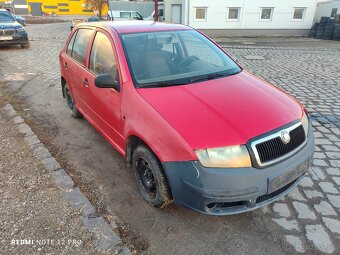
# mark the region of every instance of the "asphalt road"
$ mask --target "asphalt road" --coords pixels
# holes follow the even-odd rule
[[[6,89],[9,98],[16,102],[26,120],[65,168],[88,197],[96,203],[101,213],[109,220],[113,218],[121,227],[123,238],[127,243],[134,244],[137,253],[146,254],[293,254],[298,252],[287,240],[285,235],[300,235],[304,249],[309,254],[320,254],[320,249],[304,236],[304,220],[308,222],[312,219],[299,219],[298,214],[290,204],[292,198],[284,198],[281,202],[288,205],[291,219],[298,219],[301,230],[286,230],[272,220],[281,214],[274,210],[273,206],[240,215],[224,217],[215,217],[203,215],[175,205],[165,210],[155,209],[144,202],[138,193],[135,178],[131,168],[126,165],[124,160],[98,132],[84,119],[73,119],[61,95],[58,64],[58,52],[63,45],[69,32],[68,23],[61,24],[33,25],[27,27],[31,38],[31,49],[25,50],[15,47],[0,48],[0,81],[6,81],[7,85],[2,87]],[[240,57],[248,55],[259,55],[259,52],[252,52],[252,48],[247,48],[242,52],[237,46],[233,52]],[[326,45],[316,44],[315,49],[333,47],[334,54],[339,54],[337,47],[332,41]],[[267,50],[261,49],[261,56],[268,58],[269,53],[276,50],[275,45]],[[336,248],[340,245],[336,243],[339,239],[327,230],[328,235]],[[279,70],[265,70],[264,77],[267,73],[269,81]],[[294,41],[295,52],[304,45],[302,40],[299,45]],[[338,78],[332,69],[328,71],[333,75],[334,81]],[[249,68],[256,66],[256,62],[249,62]],[[227,45],[243,45],[239,41]],[[280,81],[284,84],[288,78],[284,76]],[[312,47],[306,54],[312,54],[314,45]],[[300,97],[300,91],[296,90],[295,96]],[[320,223],[319,217],[312,222]],[[335,93],[336,87],[328,90]],[[296,89],[287,86],[288,91]],[[245,56],[243,64],[248,64]],[[305,59],[301,59],[308,66]],[[303,95],[299,99],[304,101]],[[282,55],[288,54],[280,51]],[[337,220],[339,214],[337,209]]]

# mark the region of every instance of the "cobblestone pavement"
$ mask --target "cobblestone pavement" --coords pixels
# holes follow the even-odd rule
[[[340,247],[340,123],[340,45],[332,42],[306,39],[293,39],[283,43],[276,43],[282,39],[271,39],[271,43],[266,44],[252,43],[252,39],[242,40],[236,43],[226,43],[222,39],[222,46],[232,55],[237,57],[240,64],[245,68],[287,92],[306,106],[312,117],[315,134],[316,151],[313,164],[308,173],[296,190],[276,203],[262,209],[261,214],[270,219],[279,231],[282,239],[289,244],[291,249],[297,253],[317,254],[321,253],[332,254],[339,253]],[[58,52],[64,43],[69,31],[66,24],[48,24],[50,25],[27,26],[33,46],[28,50],[21,50],[12,48],[0,49],[0,68],[2,68],[3,79],[10,82],[14,79],[20,79],[20,75],[39,77],[43,82],[43,88],[59,91]],[[9,72],[4,63],[14,66],[19,69],[21,74]],[[212,250],[213,253],[217,252],[224,253],[220,250]]]

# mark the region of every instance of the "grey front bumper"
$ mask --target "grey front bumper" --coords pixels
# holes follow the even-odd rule
[[[312,159],[314,151],[314,141],[312,129],[310,127],[306,145],[294,155],[280,163],[261,169],[251,167],[247,168],[205,168],[197,161],[175,162],[167,162],[162,164],[170,186],[176,204],[182,205],[203,213],[211,215],[230,215],[250,211],[268,204],[276,200],[290,192],[293,188],[297,186],[304,173],[307,171]]]

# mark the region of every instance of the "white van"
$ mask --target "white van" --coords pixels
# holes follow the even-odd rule
[[[164,4],[162,4],[160,3],[158,7],[158,21],[163,21],[163,23],[165,19],[164,14]],[[151,15],[146,18],[146,20],[154,20],[155,12],[154,10]]]
[[[132,11],[114,10],[109,10],[108,13],[108,20],[143,20],[143,18],[141,14],[137,11]]]

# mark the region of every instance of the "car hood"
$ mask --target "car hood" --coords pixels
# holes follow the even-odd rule
[[[18,28],[23,27],[19,24],[21,23],[19,23],[15,21],[16,22],[5,23],[1,23],[0,21],[0,29],[13,28]]]
[[[250,139],[254,137],[284,125],[302,117],[302,107],[295,100],[288,96],[280,90],[245,71],[240,72],[242,73],[227,77],[188,85],[159,88],[142,88],[138,89],[139,93],[152,107],[156,109],[159,113],[186,141],[193,149],[211,148],[225,146],[244,144]]]

